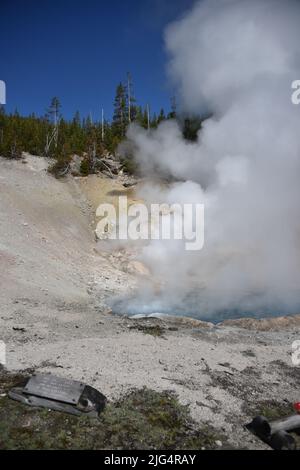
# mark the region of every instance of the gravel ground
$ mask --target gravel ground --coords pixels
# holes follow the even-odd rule
[[[157,391],[170,390],[176,392],[181,403],[189,405],[193,419],[200,423],[208,423],[224,433],[233,446],[254,449],[267,448],[242,426],[258,413],[287,414],[291,403],[299,400],[300,367],[293,366],[291,358],[293,340],[300,340],[300,316],[266,321],[244,320],[215,325],[187,319],[167,318],[130,319],[113,315],[108,307],[108,300],[114,295],[133,290],[136,284],[136,275],[128,267],[133,258],[133,253],[118,251],[103,253],[97,247],[93,231],[95,227],[94,211],[98,202],[111,198],[118,190],[123,191],[122,180],[110,180],[104,177],[72,178],[62,181],[56,180],[47,174],[45,160],[27,155],[25,161],[13,162],[0,158],[0,264],[0,339],[6,343],[6,366],[11,372],[30,368],[84,381],[97,388],[111,400],[119,398],[133,388],[147,387]]]

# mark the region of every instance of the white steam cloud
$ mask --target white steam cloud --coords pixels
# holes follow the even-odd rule
[[[150,201],[160,199],[170,203],[197,202],[205,204],[206,229],[204,250],[194,253],[186,252],[180,243],[153,241],[143,250],[142,257],[161,287],[155,289],[150,284],[139,288],[135,300],[118,307],[130,313],[166,312],[208,318],[246,314],[266,315],[280,313],[295,313],[300,305],[300,108],[291,103],[291,82],[300,78],[300,2],[288,0],[206,0],[196,4],[186,16],[168,27],[166,33],[166,45],[170,58],[168,70],[171,79],[177,86],[180,94],[182,111],[193,115],[209,111],[213,116],[205,121],[196,142],[186,142],[176,121],[163,122],[157,130],[148,132],[134,125],[128,130],[128,139],[143,171],[148,175],[172,177],[178,181],[163,188],[149,184],[142,195]]]

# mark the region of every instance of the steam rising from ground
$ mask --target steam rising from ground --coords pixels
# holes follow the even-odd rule
[[[181,130],[175,121],[163,122],[156,131],[148,132],[134,125],[128,130],[128,140],[143,171],[148,175],[170,175],[179,181],[164,188],[149,184],[142,195],[150,201],[205,203],[205,248],[198,252],[186,252],[180,242],[153,241],[143,250],[142,259],[149,267],[157,283],[155,288],[149,284],[143,285],[134,301],[120,306],[131,313],[147,313],[156,312],[183,313],[204,318],[226,312],[233,316],[235,311],[263,315],[298,311],[300,303],[300,233],[299,229],[300,173],[300,108],[291,103],[291,82],[300,78],[300,42],[299,38],[300,6],[297,1],[261,0],[208,0],[198,3],[184,18],[169,26],[166,32],[166,46],[170,57],[168,70],[180,93],[182,110],[188,113],[213,112],[213,117],[206,120],[196,142],[192,143],[183,139]]]

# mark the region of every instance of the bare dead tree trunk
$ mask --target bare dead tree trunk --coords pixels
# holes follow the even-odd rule
[[[128,122],[131,123],[131,76],[129,72],[127,75],[127,86],[128,104]]]
[[[101,120],[101,137],[103,143],[104,140],[104,110],[102,107]]]

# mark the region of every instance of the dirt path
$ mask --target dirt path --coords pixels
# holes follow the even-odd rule
[[[195,321],[175,319],[161,319],[136,320],[113,316],[106,305],[111,296],[135,288],[135,278],[126,267],[131,258],[121,252],[99,253],[93,232],[95,225],[94,211],[96,204],[122,190],[121,182],[96,177],[58,181],[46,173],[44,160],[28,156],[27,163],[6,161],[0,157],[0,339],[5,341],[7,349],[7,369],[12,370],[35,369],[85,381],[97,388],[111,399],[119,397],[131,388],[146,386],[157,391],[172,390],[176,392],[181,403],[190,405],[192,417],[199,423],[209,422],[226,435],[235,447],[266,448],[243,429],[243,425],[259,412],[279,414],[288,412],[293,401],[299,401],[300,368],[293,366],[291,361],[292,341],[300,339],[298,319],[281,325],[279,320],[268,330],[268,322],[259,329],[259,323],[252,323],[249,329],[244,329],[245,324],[211,326]]]

